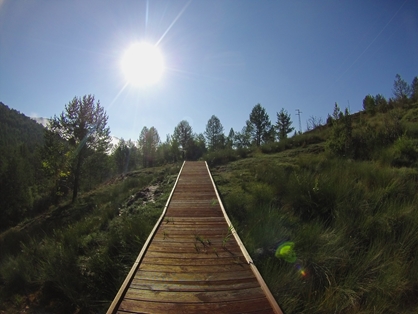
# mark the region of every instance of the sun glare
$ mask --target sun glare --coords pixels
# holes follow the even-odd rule
[[[164,68],[164,63],[162,55],[157,47],[148,43],[143,42],[141,43],[137,43],[128,48],[123,56],[121,66],[122,64],[122,70],[127,81],[131,84],[137,86],[149,86],[158,82],[163,74]]]

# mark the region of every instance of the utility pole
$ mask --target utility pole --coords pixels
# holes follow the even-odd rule
[[[300,135],[302,133],[301,120],[300,114],[303,113],[298,109],[296,109],[296,113],[297,111],[296,115],[298,115],[299,119],[299,131]]]

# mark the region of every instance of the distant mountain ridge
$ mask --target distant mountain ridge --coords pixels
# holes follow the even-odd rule
[[[22,113],[5,105],[4,103],[0,102],[0,152],[4,152],[20,145],[25,144],[30,149],[34,149],[38,145],[43,145],[44,127]]]

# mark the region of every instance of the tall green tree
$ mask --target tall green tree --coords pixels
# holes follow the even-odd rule
[[[268,115],[264,107],[263,108],[260,104],[256,104],[258,105],[254,106],[250,114],[250,118],[247,122],[247,130],[251,133],[251,137],[256,145],[256,146],[260,146],[263,141],[263,137],[265,137],[265,134],[269,132],[271,128],[271,123]]]
[[[292,123],[290,114],[283,108],[277,113],[277,117],[276,128],[279,140],[282,140],[287,138],[287,134],[293,131],[295,127],[291,127]]]
[[[173,134],[173,139],[179,143],[182,152],[183,158],[183,159],[186,157],[188,148],[193,135],[192,128],[187,120],[182,120],[175,128]]]
[[[231,128],[228,135],[226,139],[226,147],[229,148],[233,148],[235,140],[235,133],[233,128]]]
[[[72,101],[65,105],[65,109],[60,116],[54,116],[50,124],[51,130],[56,133],[62,138],[68,141],[72,149],[72,153],[73,161],[72,165],[73,183],[73,191],[72,202],[76,200],[80,185],[82,165],[91,152],[98,151],[108,151],[110,140],[110,130],[107,124],[108,117],[103,107],[101,106],[99,101],[95,102],[94,95],[86,95],[82,97],[74,97]]]
[[[368,113],[373,114],[376,112],[376,104],[374,96],[368,95],[364,98],[363,102],[363,106],[364,110]]]
[[[158,132],[154,126],[149,129],[146,127],[144,127],[141,132],[139,137],[138,142],[139,149],[141,153],[143,162],[143,167],[151,167],[155,164],[157,157],[157,149],[160,143],[160,138]]]
[[[387,111],[389,108],[388,103],[386,99],[383,95],[379,94],[377,94],[374,98],[376,109],[381,112],[387,112]]]
[[[214,115],[212,115],[212,117],[208,120],[204,134],[206,138],[208,145],[209,150],[213,151],[222,148],[224,139],[224,135],[223,132],[224,130],[219,118]]]
[[[411,93],[411,88],[408,83],[404,80],[402,78],[399,74],[396,74],[395,79],[393,86],[393,92],[396,101],[405,102],[407,101]]]
[[[116,173],[121,174],[127,171],[128,167],[129,157],[130,153],[130,149],[127,142],[122,138],[121,138],[116,146],[116,148],[115,146],[111,155],[114,164],[116,168]]]
[[[204,135],[200,133],[201,134],[193,134],[192,138],[189,139],[188,146],[186,153],[186,159],[189,160],[198,160],[206,151],[206,144],[205,137]]]

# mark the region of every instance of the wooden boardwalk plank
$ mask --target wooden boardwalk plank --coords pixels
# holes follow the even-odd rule
[[[187,162],[183,165],[162,215],[153,230],[107,313],[255,313],[282,313],[280,309],[251,260],[242,243],[232,226],[223,207],[205,162]]]
[[[260,299],[254,299],[250,302],[246,301],[239,302],[196,303],[182,303],[184,304],[165,302],[155,302],[143,301],[127,300],[122,302],[120,308],[121,312],[116,313],[167,313],[172,314],[183,313],[193,313],[212,314],[217,313],[224,314],[247,313],[274,313],[267,301],[266,303],[265,297]]]

